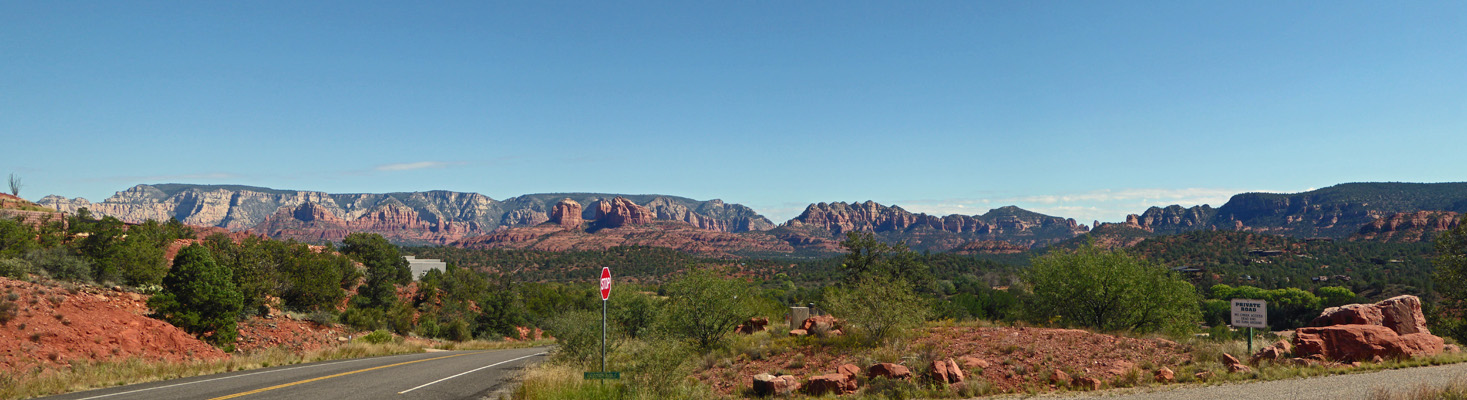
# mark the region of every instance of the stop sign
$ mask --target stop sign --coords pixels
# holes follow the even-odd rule
[[[600,291],[603,301],[608,300],[611,286],[611,276],[609,267],[603,267],[600,279]]]

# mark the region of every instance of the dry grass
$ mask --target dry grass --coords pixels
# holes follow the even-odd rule
[[[322,361],[423,352],[424,348],[418,345],[395,343],[372,344],[351,343],[332,348],[302,353],[297,353],[281,348],[266,349],[218,360],[176,362],[143,360],[135,358],[119,361],[73,363],[69,368],[58,370],[32,370],[0,376],[0,399],[20,399],[108,387],[267,367]]]

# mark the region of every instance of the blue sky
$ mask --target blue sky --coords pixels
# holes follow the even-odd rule
[[[814,202],[871,200],[935,214],[978,214],[1009,203],[1053,215],[1115,222],[1150,205],[1221,203],[1241,191],[1300,191],[1352,181],[1467,181],[1467,2],[1114,1],[1110,2],[444,2],[427,7],[409,2],[96,2],[0,0],[0,136],[5,146],[0,172],[21,175],[26,199],[52,194],[98,200],[138,183],[228,183],[337,193],[444,190],[479,192],[500,199],[528,193],[580,191],[669,194],[747,204],[781,223]]]

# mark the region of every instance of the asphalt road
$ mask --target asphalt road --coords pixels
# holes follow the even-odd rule
[[[1332,400],[1367,399],[1374,393],[1381,391],[1401,395],[1422,386],[1436,387],[1467,379],[1467,363],[1410,368],[1309,378],[1247,383],[1234,383],[1211,386],[1193,386],[1171,385],[1145,392],[1123,389],[1090,394],[1072,392],[1060,395],[1042,396],[1053,399],[1159,400],[1246,399]]]
[[[487,397],[507,386],[517,372],[527,364],[543,358],[547,347],[522,349],[435,352],[311,363],[235,372],[109,388],[49,397],[44,399],[102,400],[233,399],[245,400],[290,399],[328,400],[335,399],[477,399]]]

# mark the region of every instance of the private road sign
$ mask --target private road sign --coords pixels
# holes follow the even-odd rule
[[[1231,320],[1233,327],[1267,328],[1267,308],[1266,301],[1262,300],[1248,299],[1233,299],[1231,303],[1232,316]]]

